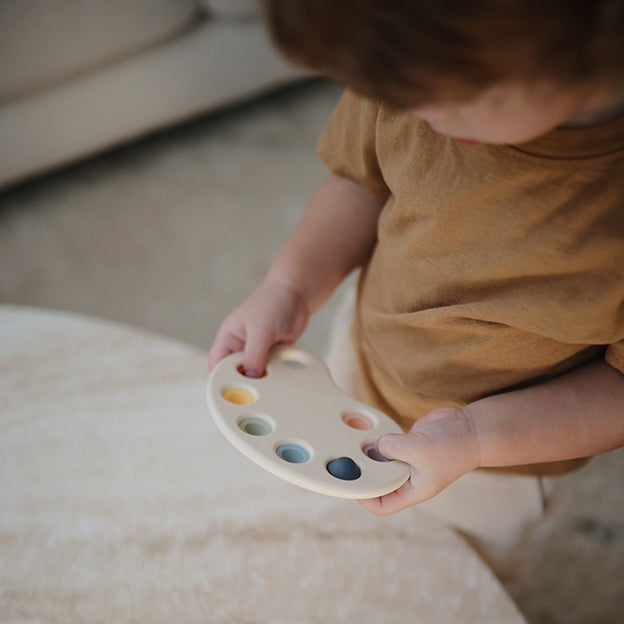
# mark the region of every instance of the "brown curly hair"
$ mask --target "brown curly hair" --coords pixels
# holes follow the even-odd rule
[[[424,102],[466,98],[501,80],[550,80],[562,85],[593,81],[607,84],[620,83],[624,80],[624,0],[263,0],[265,18],[272,37],[279,49],[294,62],[315,70],[366,95],[402,107],[415,106]]]

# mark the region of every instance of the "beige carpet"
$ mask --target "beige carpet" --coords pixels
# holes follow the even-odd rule
[[[416,509],[387,518],[374,517],[352,501],[325,496],[294,486],[258,468],[227,443],[210,417],[205,402],[205,354],[182,343],[82,316],[6,306],[0,307],[0,477],[0,624],[378,624],[388,622],[419,624],[527,624],[495,578],[458,536]]]
[[[222,317],[260,281],[275,251],[296,223],[313,188],[325,172],[315,155],[314,144],[339,95],[339,88],[322,82],[304,84],[158,135],[0,194],[0,301],[65,309],[104,317],[156,331],[207,349]],[[509,588],[526,617],[534,624],[621,624],[624,620],[624,489],[621,484],[624,467],[624,450],[596,459],[583,474],[573,509],[563,518],[548,548],[537,555],[533,574]],[[335,297],[311,324],[300,344],[322,352]]]

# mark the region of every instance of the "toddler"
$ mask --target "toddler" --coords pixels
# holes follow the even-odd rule
[[[245,371],[255,377],[263,372],[268,351],[275,343],[296,341],[311,316],[350,272],[361,266],[356,296],[346,304],[332,334],[330,367],[341,388],[392,416],[406,432],[377,440],[380,453],[411,465],[410,481],[391,494],[360,503],[373,514],[388,515],[418,504],[467,535],[493,565],[510,560],[511,554],[545,528],[565,497],[571,476],[590,456],[624,446],[624,3],[620,0],[471,0],[339,0],[264,0],[267,23],[277,45],[294,60],[348,86],[317,146],[330,172],[311,199],[302,220],[275,259],[261,286],[223,321],[210,352],[210,367],[229,353],[243,350]]]

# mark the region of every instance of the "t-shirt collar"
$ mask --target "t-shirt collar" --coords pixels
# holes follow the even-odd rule
[[[540,157],[555,158],[588,158],[602,156],[619,151],[624,149],[624,114],[610,121],[589,127],[560,127],[526,143],[510,146],[521,152]]]

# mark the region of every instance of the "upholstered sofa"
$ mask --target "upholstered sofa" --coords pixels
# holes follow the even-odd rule
[[[273,49],[264,30],[255,0],[0,0],[0,188],[205,112],[248,97],[286,81],[302,77],[301,71],[287,64]]]

